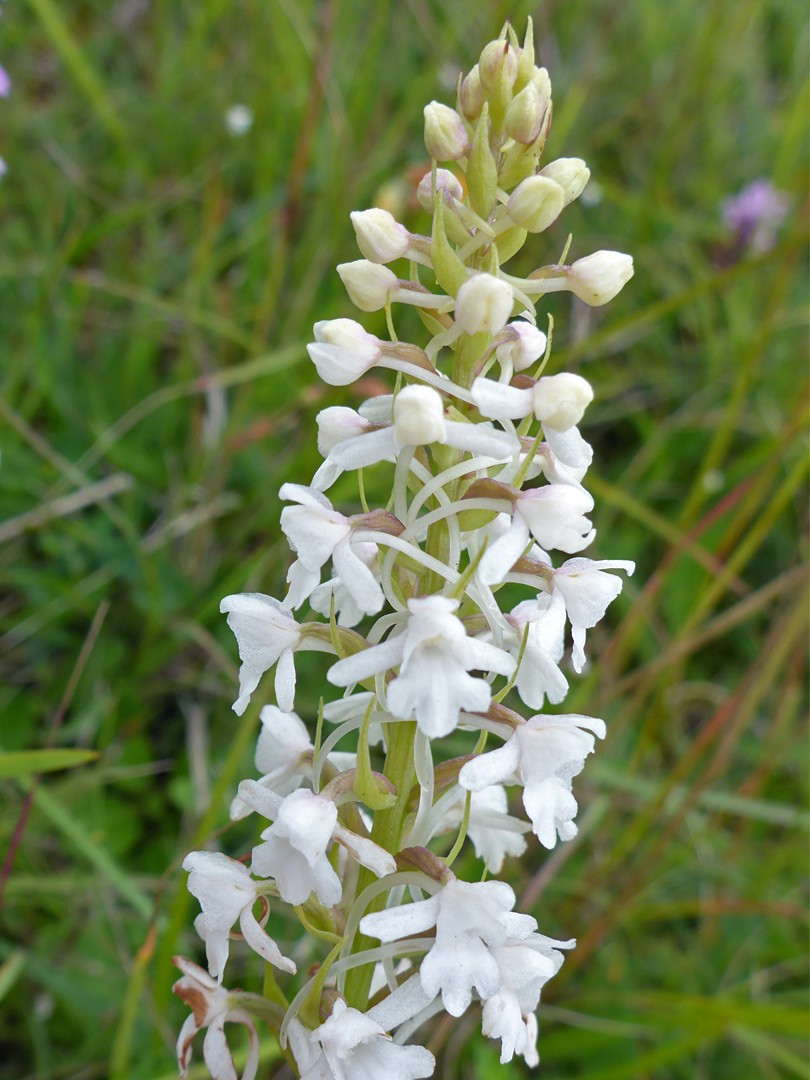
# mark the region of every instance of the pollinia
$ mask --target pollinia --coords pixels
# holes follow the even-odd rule
[[[545,937],[532,916],[516,912],[513,888],[488,876],[524,852],[530,832],[548,849],[576,835],[573,781],[606,729],[602,719],[542,709],[564,702],[570,668],[583,670],[587,634],[620,591],[630,561],[593,561],[579,555],[594,539],[591,497],[583,484],[593,453],[577,428],[593,395],[584,377],[552,369],[551,328],[537,310],[545,294],[566,289],[590,306],[607,303],[633,275],[632,258],[609,250],[541,266],[522,279],[502,268],[533,234],[541,234],[585,188],[590,170],[576,157],[539,164],[553,114],[548,72],[535,64],[530,23],[522,47],[509,24],[459,83],[455,109],[433,101],[425,109],[425,143],[433,164],[418,186],[418,200],[432,218],[430,235],[414,235],[381,208],[351,214],[362,258],[337,267],[350,299],[361,312],[385,311],[389,340],[379,339],[349,317],[317,322],[308,352],[320,377],[329,385],[349,385],[373,368],[390,370],[393,390],[353,408],[330,406],[317,416],[321,465],[308,485],[284,484],[281,526],[294,554],[283,600],[253,592],[221,600],[241,656],[237,713],[274,684],[276,702],[263,707],[255,763],[261,778],[242,781],[230,809],[233,820],[256,814],[262,829],[248,865],[220,853],[196,850],[185,858],[189,889],[202,906],[194,925],[205,945],[208,971],[179,956],[176,992],[193,1010],[180,1032],[177,1057],[184,1076],[195,1034],[205,1027],[204,1059],[216,1080],[237,1076],[224,1033],[225,1022],[242,1023],[250,1034],[243,1080],[253,1080],[258,1062],[257,1018],[271,1025],[301,1080],[413,1080],[434,1075],[432,1053],[411,1041],[428,1018],[444,1010],[456,1018],[480,1001],[484,1035],[500,1041],[502,1059],[538,1063],[536,1009],[543,984],[557,972],[574,941]],[[330,654],[319,716],[296,715],[296,655],[307,649]],[[230,948],[254,950],[267,962],[264,997],[223,987]],[[301,941],[288,958],[264,929],[271,908],[290,907],[302,926]],[[399,304],[415,307],[429,339],[424,346],[398,340],[395,315]],[[372,468],[391,480],[387,506],[368,507],[362,478]],[[481,864],[473,882],[457,877],[452,867],[467,838]],[[341,490],[357,490],[356,505],[337,509],[328,493],[342,474]],[[509,813],[509,787],[521,789],[523,817]],[[573,650],[564,665],[568,626]]]

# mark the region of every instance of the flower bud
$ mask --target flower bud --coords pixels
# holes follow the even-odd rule
[[[506,111],[504,122],[504,129],[507,135],[518,143],[528,146],[536,140],[540,132],[548,103],[542,97],[533,83],[529,83],[513,98]]]
[[[535,415],[542,424],[557,431],[565,431],[579,423],[587,406],[593,398],[593,391],[588,381],[574,373],[562,373],[540,378],[533,388],[533,406]]]
[[[517,76],[518,64],[518,59],[516,51],[507,41],[497,40],[491,42],[485,47],[480,56],[478,66],[480,83],[485,91],[492,91],[503,87],[507,89],[511,88]]]
[[[307,349],[320,377],[330,385],[347,385],[354,381],[376,364],[381,355],[379,339],[365,331],[363,327],[354,320],[344,318],[335,320],[321,320],[314,325],[315,342],[308,345]]]
[[[564,197],[564,205],[566,206],[579,197],[587,184],[590,177],[590,171],[583,159],[576,158],[560,158],[550,163],[540,170],[539,175],[553,180],[563,189]]]
[[[522,371],[532,365],[544,354],[547,344],[547,335],[523,318],[507,324],[500,336],[505,340],[496,347],[496,357],[501,364],[510,362],[514,371]]]
[[[352,409],[344,406],[331,406],[321,411],[316,418],[318,430],[317,443],[319,452],[324,459],[335,446],[347,439],[366,432],[370,426],[369,422]]]
[[[600,250],[575,262],[566,272],[568,287],[577,297],[590,306],[600,306],[605,304],[618,294],[634,273],[633,260],[630,255],[612,251]]]
[[[503,328],[511,314],[513,305],[513,296],[511,286],[502,279],[486,273],[478,273],[469,278],[460,288],[456,297],[455,312],[455,321],[462,331],[469,334],[482,332],[495,333]]]
[[[399,444],[412,446],[427,445],[446,438],[446,428],[443,413],[443,404],[440,394],[430,387],[422,385],[410,385],[405,387],[395,396],[393,409],[394,431]]]
[[[406,255],[410,246],[410,234],[387,210],[376,208],[363,211],[354,211],[350,215],[361,254],[373,263],[384,264]]]
[[[531,78],[531,82],[534,86],[547,109],[551,101],[552,93],[551,81],[547,69],[543,68],[535,68]]]
[[[337,270],[352,302],[362,311],[370,312],[382,309],[385,305],[390,291],[397,288],[398,282],[396,275],[387,267],[362,259],[337,265]]]
[[[459,104],[464,114],[470,121],[480,115],[486,96],[480,80],[479,68],[476,64],[461,83]]]
[[[436,172],[436,191],[440,194],[445,194],[455,200],[463,201],[463,189],[461,183],[449,170],[438,168]],[[432,186],[432,175],[429,171],[420,180],[417,190],[417,199],[421,207],[429,213],[433,213]]]
[[[507,208],[509,216],[516,224],[532,233],[542,232],[558,217],[564,206],[564,192],[560,185],[550,178],[538,175],[529,177],[520,183],[508,200]]]
[[[425,144],[430,157],[438,161],[457,160],[468,152],[470,145],[468,136],[461,117],[451,108],[438,102],[434,101],[424,107],[425,130],[424,135]]]

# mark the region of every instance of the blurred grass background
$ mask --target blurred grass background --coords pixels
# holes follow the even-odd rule
[[[607,309],[591,310],[555,295],[555,365],[586,373],[598,392],[584,433],[595,443],[596,557],[636,558],[639,570],[592,639],[593,664],[564,707],[605,717],[610,735],[577,782],[580,837],[550,854],[536,847],[506,874],[546,934],[580,939],[540,1006],[542,1073],[546,1080],[737,1080],[807,1076],[806,1037],[806,287],[806,9],[798,0],[468,2],[464,0],[15,0],[0,21],[0,57],[14,85],[0,109],[8,175],[2,180],[0,565],[1,851],[19,842],[0,914],[0,1078],[153,1080],[174,1075],[172,1044],[186,1010],[170,996],[172,952],[199,953],[178,860],[222,829],[235,781],[252,773],[253,719],[234,718],[235,645],[216,609],[221,595],[255,588],[279,596],[287,563],[276,492],[284,480],[306,481],[317,463],[314,416],[324,403],[355,403],[375,386],[332,391],[319,386],[304,349],[314,319],[353,314],[333,265],[356,257],[348,211],[384,201],[416,232],[427,226],[412,200],[423,157],[420,108],[433,97],[450,102],[455,81],[510,14],[520,34],[528,13],[554,86],[555,118],[546,156],[585,156],[597,185],[523,255],[522,270],[554,259],[572,230],[574,258],[604,246],[633,253],[637,276]],[[722,222],[721,201],[763,176],[787,194],[790,209],[767,252],[736,246]],[[500,1067],[474,1010],[431,1034],[442,1078],[524,1077],[522,1064]],[[32,788],[33,750],[47,747],[81,754]],[[240,137],[228,133],[224,114],[237,102],[253,110],[254,126]],[[260,989],[260,965],[234,957],[230,984]],[[320,687],[304,678],[298,708],[310,716]],[[268,1038],[262,1075],[285,1075]]]

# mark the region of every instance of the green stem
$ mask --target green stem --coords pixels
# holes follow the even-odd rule
[[[379,811],[375,814],[371,837],[374,841],[395,856],[399,849],[409,794],[415,780],[413,751],[416,728],[415,721],[391,723],[388,728],[388,744],[383,774],[393,783],[397,793],[396,802],[390,809]],[[349,1005],[362,1011],[366,1008],[374,964],[367,964],[349,972],[346,977],[345,994]],[[373,873],[365,868],[360,868],[356,890],[357,896],[375,880]],[[378,942],[358,933],[352,945],[351,953],[374,947]],[[382,910],[387,894],[383,892],[369,904],[368,912]]]

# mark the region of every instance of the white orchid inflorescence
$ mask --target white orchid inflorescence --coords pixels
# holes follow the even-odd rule
[[[425,108],[425,141],[434,164],[417,188],[420,204],[433,216],[430,235],[413,234],[381,208],[351,214],[362,258],[337,267],[351,299],[362,312],[385,309],[390,340],[379,339],[350,318],[317,322],[309,352],[320,377],[335,387],[350,384],[374,367],[392,371],[392,393],[369,399],[357,409],[332,405],[318,416],[318,447],[324,460],[309,485],[284,484],[281,527],[294,554],[283,599],[256,593],[229,595],[221,601],[241,657],[237,714],[260,692],[276,700],[263,708],[255,763],[261,778],[242,781],[230,807],[233,821],[254,816],[260,830],[248,862],[210,851],[187,854],[188,888],[202,905],[195,926],[205,944],[209,975],[183,959],[177,991],[193,1008],[177,1047],[184,1074],[196,1031],[207,1026],[204,1056],[216,1080],[237,1075],[222,1030],[226,1020],[247,1026],[251,1042],[243,1078],[255,1075],[256,1018],[271,1025],[299,1075],[307,1080],[410,1080],[433,1075],[435,1062],[426,1048],[405,1045],[424,1022],[443,1009],[455,1018],[479,1001],[484,1035],[501,1041],[501,1060],[537,1061],[535,1012],[543,984],[556,973],[573,943],[543,936],[534,917],[514,912],[515,894],[506,882],[459,879],[451,869],[466,837],[490,873],[524,852],[529,832],[548,848],[575,836],[577,806],[571,783],[606,732],[602,719],[541,710],[564,701],[570,669],[584,667],[586,632],[601,619],[633,563],[587,559],[580,554],[594,539],[593,500],[583,484],[593,453],[578,429],[594,393],[579,373],[548,373],[553,323],[538,329],[536,302],[547,292],[567,290],[591,306],[608,302],[633,274],[631,257],[609,250],[546,265],[519,279],[501,266],[584,190],[590,172],[579,158],[539,164],[551,121],[551,89],[547,70],[535,66],[530,23],[522,47],[508,24],[459,85],[456,109],[434,102]],[[265,930],[272,904],[290,905],[321,959],[288,1002],[273,973],[298,970]],[[331,653],[317,725],[295,714],[297,651]],[[266,960],[266,999],[222,987],[233,936]],[[431,338],[425,348],[396,339],[392,305],[414,306]],[[371,468],[392,480],[387,506],[368,508],[362,471]],[[357,490],[357,506],[338,510],[328,493],[342,475],[340,493]],[[519,787],[527,820],[509,813],[508,787]],[[307,970],[318,954],[303,942],[293,949],[298,964]],[[504,703],[510,693],[525,706],[526,717]],[[381,772],[371,771],[372,753],[385,755]],[[386,264],[407,259],[399,274]],[[567,625],[573,650],[566,663]]]

